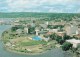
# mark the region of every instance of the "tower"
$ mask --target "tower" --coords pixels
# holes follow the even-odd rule
[[[26,28],[28,27],[24,28],[24,30],[27,34],[28,32],[28,28]]]
[[[39,30],[38,29],[34,30],[36,31],[36,35],[40,34],[39,33]]]

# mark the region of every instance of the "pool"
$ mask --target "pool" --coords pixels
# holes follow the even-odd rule
[[[38,41],[43,39],[38,36],[34,36],[32,39]]]

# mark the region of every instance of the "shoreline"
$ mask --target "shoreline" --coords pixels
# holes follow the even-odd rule
[[[38,55],[43,54],[51,50],[45,50],[41,52],[38,52],[34,53],[36,52],[31,53],[25,52],[20,52],[15,50],[9,49],[11,48],[6,47],[3,39],[0,40],[3,42],[3,46],[6,51],[12,52],[17,54],[30,55]],[[11,28],[8,29],[4,31],[3,32],[1,36],[2,39],[3,37],[4,32],[10,29]]]
[[[3,48],[7,51],[12,52],[16,54],[28,55],[38,55],[43,54],[49,51],[51,50],[42,51],[44,52],[33,53],[29,53],[25,52],[27,53],[23,52],[19,52],[14,50],[12,50],[5,46],[5,43],[3,43]],[[4,36],[1,35],[1,40],[0,41],[4,42],[2,38]],[[5,30],[4,32],[2,34],[4,34]]]
[[[6,46],[2,47],[7,51],[12,52],[16,54],[28,55],[38,55],[43,54],[49,51],[51,50],[47,50],[40,53],[31,53],[19,52],[15,51],[5,47]]]

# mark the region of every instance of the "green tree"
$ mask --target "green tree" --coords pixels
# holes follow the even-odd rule
[[[70,49],[70,47],[71,49],[73,44],[69,43],[70,42],[65,42],[64,44],[63,42],[62,49],[62,50],[66,51]]]
[[[16,27],[13,27],[12,26],[11,31],[15,31],[19,28]]]
[[[55,39],[58,43],[62,45],[65,41],[61,38],[63,37],[57,35],[57,37]]]
[[[68,36],[70,35],[64,34],[63,39],[64,41],[72,38],[73,37]]]
[[[57,35],[58,34],[54,33],[50,35],[50,38],[53,40],[55,40],[57,36]]]
[[[29,27],[28,31],[30,35],[31,34],[35,33],[35,27]]]
[[[65,41],[61,38],[59,38],[58,40],[58,44],[59,43],[62,45]]]

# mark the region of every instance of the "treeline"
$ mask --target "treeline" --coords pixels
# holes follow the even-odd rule
[[[39,18],[43,17],[41,18],[52,19],[58,19],[71,20],[72,18],[76,19],[74,18],[80,18],[80,14],[78,13],[37,13],[33,12],[35,13],[31,12],[13,12],[11,13],[0,13],[0,18],[20,18],[18,17],[22,18],[31,17]]]

